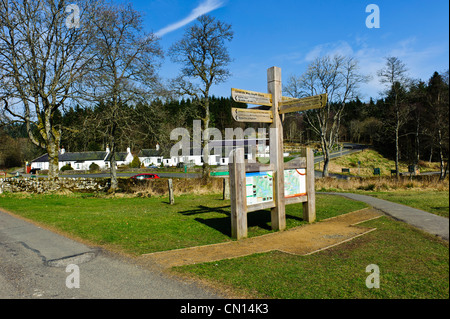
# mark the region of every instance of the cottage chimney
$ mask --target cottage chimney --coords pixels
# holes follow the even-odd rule
[[[65,151],[64,147],[61,147],[60,152],[60,154],[64,154],[65,152]]]
[[[109,153],[110,153],[110,149],[108,144],[106,147],[106,152]]]
[[[127,153],[130,154],[131,152],[131,150],[129,146],[127,149]]]
[[[160,145],[157,143],[155,147],[158,152],[160,149]]]

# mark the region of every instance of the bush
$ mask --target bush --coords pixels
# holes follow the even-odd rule
[[[70,164],[66,164],[65,166],[61,167],[61,169],[60,169],[62,172],[70,170],[74,170],[73,169]]]
[[[90,167],[89,165],[89,170],[92,171],[99,171],[100,169],[99,165],[98,165],[95,163],[91,163]]]

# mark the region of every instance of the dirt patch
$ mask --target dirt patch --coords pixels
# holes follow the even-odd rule
[[[147,254],[140,257],[141,260],[157,264],[164,268],[215,261],[225,259],[240,257],[257,253],[261,253],[276,250],[297,255],[307,255],[330,248],[375,230],[374,228],[361,227],[356,225],[362,222],[383,216],[381,212],[372,208],[368,208],[335,217],[319,222],[294,228],[287,231],[273,233],[257,237],[236,241],[169,251]]]

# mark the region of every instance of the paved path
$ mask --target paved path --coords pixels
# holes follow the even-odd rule
[[[103,251],[87,246],[8,214],[0,211],[0,298],[80,298],[87,299],[96,298],[157,299],[161,298],[170,299],[186,298],[193,299],[216,298],[220,297],[213,292],[205,290],[192,282],[181,281],[170,277],[158,270],[149,269],[127,258],[119,257]],[[76,264],[79,268],[80,287],[69,289],[66,285],[66,278],[73,273],[65,271],[68,264]]]
[[[376,198],[371,196],[348,193],[322,193],[324,194],[337,195],[346,197],[355,200],[367,203],[373,207],[382,211],[388,215],[396,219],[407,223],[429,233],[440,237],[448,241],[449,239],[449,219],[444,217],[429,213],[425,211],[400,204]]]
[[[139,258],[153,262],[165,268],[184,265],[201,263],[239,257],[276,250],[291,254],[300,255],[308,255],[331,247],[345,242],[375,230],[374,228],[358,226],[359,223],[383,216],[381,212],[372,208],[368,208],[335,217],[316,223],[297,227],[289,230],[241,240],[210,245],[200,246],[154,253],[144,255]]]

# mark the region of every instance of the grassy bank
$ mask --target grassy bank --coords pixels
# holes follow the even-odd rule
[[[371,196],[424,210],[431,213],[449,218],[449,182],[447,176],[446,180],[440,181],[438,176],[422,176],[412,179],[404,177],[398,179],[386,177],[376,178],[354,178],[347,180],[332,178],[326,178],[316,179],[316,190],[324,192],[353,192]]]
[[[343,168],[349,169],[351,175],[356,175],[364,177],[369,177],[373,176],[374,168],[379,168],[380,170],[381,176],[391,176],[391,170],[395,169],[395,161],[385,158],[375,150],[368,149],[354,153],[337,158],[331,159],[329,166],[329,173],[341,173]],[[418,166],[421,173],[435,171],[439,171],[441,165],[437,162],[432,162],[420,161]],[[408,163],[399,162],[399,172],[408,172]],[[316,164],[314,168],[319,170],[319,164]],[[321,162],[320,167],[323,165]]]

